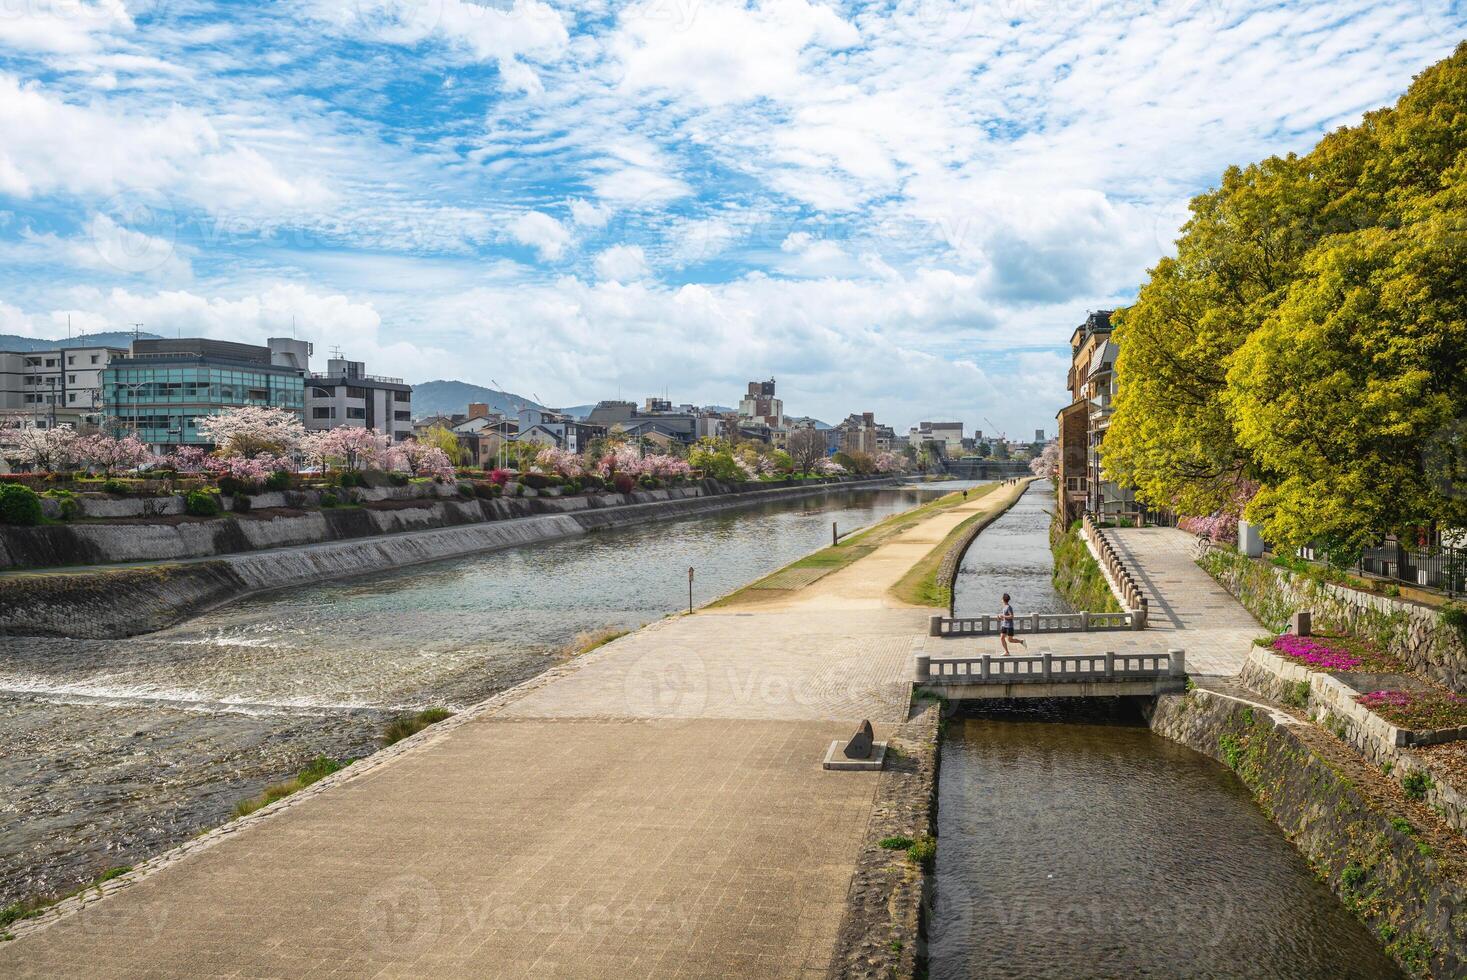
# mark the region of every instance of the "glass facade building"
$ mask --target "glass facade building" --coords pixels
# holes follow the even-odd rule
[[[199,419],[227,408],[253,406],[281,408],[304,414],[304,372],[290,366],[199,353],[170,352],[115,359],[103,373],[103,409],[111,425],[123,433],[135,433],[141,440],[161,450],[185,444],[209,445],[196,428]]]

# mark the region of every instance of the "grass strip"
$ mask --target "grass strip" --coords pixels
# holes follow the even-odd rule
[[[985,484],[968,491],[966,497],[961,491],[953,492],[890,517],[825,548],[799,559],[712,603],[710,607],[722,607],[757,602],[773,592],[797,591],[825,575],[838,570],[865,557],[896,536],[938,514],[988,493],[999,484]],[[791,571],[818,569],[822,574],[813,577],[807,574],[787,575]]]
[[[951,587],[938,583],[937,578],[945,557],[957,546],[975,523],[994,520],[1002,511],[987,510],[971,515],[950,531],[943,540],[914,565],[890,591],[893,596],[910,605],[940,607],[948,607],[951,602]],[[998,485],[988,484],[978,488],[979,497],[985,495]]]

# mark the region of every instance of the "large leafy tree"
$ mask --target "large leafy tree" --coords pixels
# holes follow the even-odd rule
[[[1120,391],[1103,461],[1109,474],[1136,487],[1143,499],[1197,514],[1236,506],[1239,485],[1260,485],[1247,512],[1278,545],[1319,541],[1345,554],[1383,533],[1423,525],[1467,527],[1467,492],[1440,479],[1440,468],[1460,465],[1461,429],[1467,410],[1467,69],[1466,46],[1420,76],[1395,108],[1370,113],[1360,125],[1333,132],[1305,157],[1276,158],[1225,173],[1221,187],[1196,199],[1175,258],[1161,261],[1133,306],[1116,315]]]

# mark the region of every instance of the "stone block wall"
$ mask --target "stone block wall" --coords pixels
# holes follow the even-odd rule
[[[1226,694],[1200,689],[1187,694],[1159,697],[1149,715],[1154,730],[1232,767],[1266,812],[1349,909],[1380,937],[1384,947],[1412,976],[1458,977],[1467,972],[1467,872],[1451,856],[1460,850],[1460,836],[1423,803],[1408,801],[1384,775],[1326,733],[1285,713]]]
[[[1437,610],[1406,601],[1375,595],[1317,579],[1222,549],[1208,549],[1198,562],[1270,629],[1282,633],[1293,611],[1312,609],[1317,629],[1340,629],[1368,640],[1400,659],[1413,670],[1460,693],[1467,693],[1467,645],[1459,631],[1445,623]]]

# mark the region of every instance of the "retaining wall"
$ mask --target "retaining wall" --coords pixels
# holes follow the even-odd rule
[[[1152,729],[1232,767],[1252,792],[1261,808],[1274,820],[1346,906],[1380,937],[1386,951],[1413,975],[1462,976],[1467,965],[1467,878],[1460,860],[1460,837],[1423,803],[1409,801],[1382,774],[1329,735],[1279,710],[1225,694],[1199,689],[1187,694],[1158,697],[1149,712]]]
[[[1312,609],[1317,630],[1321,624],[1368,639],[1406,663],[1413,670],[1434,679],[1460,693],[1467,693],[1467,645],[1456,630],[1442,622],[1435,609],[1330,583],[1229,551],[1213,548],[1202,553],[1199,563],[1234,595],[1261,622],[1276,632],[1282,631],[1295,610]]]
[[[406,520],[428,520],[417,510],[344,512],[364,533],[339,540],[262,550],[256,542],[280,531],[270,529],[277,521],[215,521],[176,526],[124,525],[105,530],[138,532],[127,539],[131,547],[167,549],[181,539],[167,532],[185,528],[226,536],[231,553],[207,559],[160,563],[143,567],[8,574],[0,577],[0,634],[113,638],[152,632],[251,593],[579,535],[600,530],[826,494],[850,484],[807,485],[705,496],[693,489],[648,491],[627,496],[613,507],[609,498],[587,497],[526,501],[442,502],[451,512],[483,505],[499,515],[519,508],[512,506],[524,502],[556,511],[512,519],[461,520],[454,526],[373,534],[381,515],[420,515]],[[338,533],[336,510],[292,518],[289,535]],[[219,540],[200,536],[194,543],[201,549],[220,546]],[[251,539],[244,529],[251,525],[257,536]]]
[[[1419,733],[1397,727],[1353,700],[1359,692],[1328,673],[1314,671],[1255,646],[1250,652],[1238,680],[1268,698],[1301,708],[1315,722],[1358,751],[1365,759],[1388,770],[1393,779],[1400,780],[1413,771],[1423,771],[1431,777],[1431,785],[1424,793],[1423,801],[1436,809],[1439,815],[1458,831],[1467,831],[1467,798],[1453,785],[1448,774],[1431,765],[1425,757],[1410,750],[1412,745],[1427,745],[1460,738],[1460,731]]]

